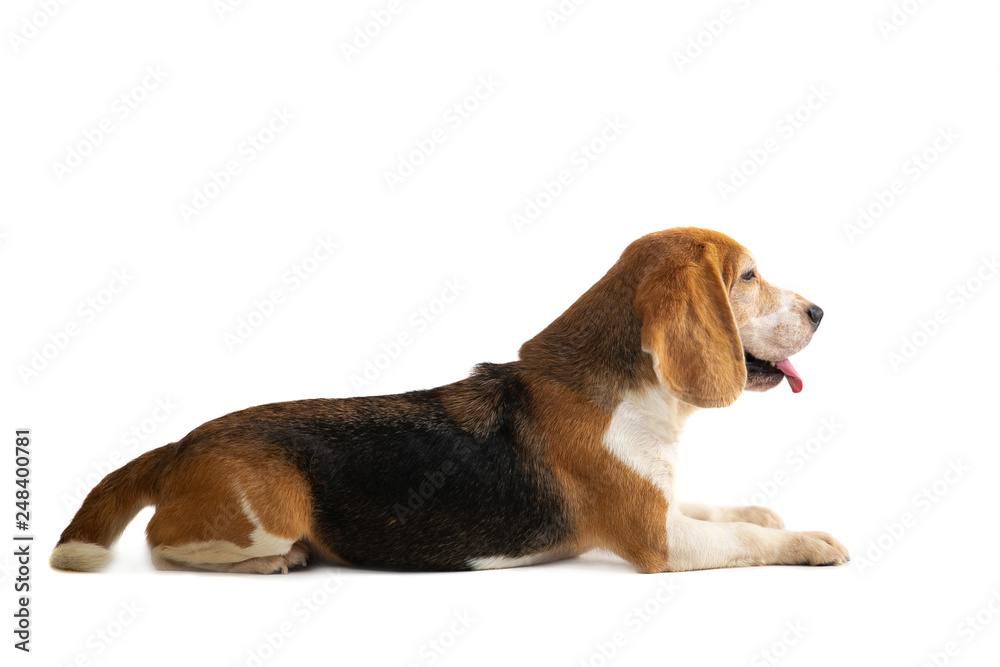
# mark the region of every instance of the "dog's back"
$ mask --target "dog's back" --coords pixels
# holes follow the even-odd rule
[[[51,561],[63,569],[90,569],[103,564],[100,558],[80,559],[81,543],[108,548],[140,508],[149,504],[158,506],[146,532],[158,566],[217,569],[235,556],[246,556],[241,572],[257,566],[280,570],[275,560],[297,544],[339,563],[407,570],[467,570],[482,559],[521,558],[553,549],[566,534],[568,518],[550,475],[539,461],[542,443],[532,437],[530,400],[513,364],[481,364],[469,379],[435,389],[392,396],[298,401],[257,406],[207,422],[176,443],[153,451],[110,475],[91,494],[62,537]]]

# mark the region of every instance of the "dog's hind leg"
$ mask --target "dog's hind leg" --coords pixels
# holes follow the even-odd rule
[[[198,473],[214,467],[217,474],[200,474],[197,482],[180,485],[158,507],[147,528],[147,540],[151,548],[154,565],[160,569],[189,569],[249,573],[287,573],[290,568],[305,565],[309,552],[307,539],[311,512],[308,490],[303,480],[292,471],[277,465],[268,466],[264,469],[236,464],[223,467],[214,466],[203,460]]]
[[[153,563],[160,570],[187,570],[196,569],[223,572],[261,574],[286,574],[290,569],[307,565],[309,549],[305,542],[300,541],[293,544],[290,550],[283,555],[261,556],[233,562],[214,562],[210,560],[217,554],[194,551],[179,554],[176,550],[166,550],[162,547],[153,547]]]

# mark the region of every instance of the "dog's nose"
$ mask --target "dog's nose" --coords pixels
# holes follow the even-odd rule
[[[822,309],[813,303],[806,311],[808,317],[814,328],[818,328],[824,314]]]

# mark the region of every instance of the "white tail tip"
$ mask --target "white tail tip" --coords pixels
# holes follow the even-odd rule
[[[111,561],[111,551],[107,548],[98,544],[70,541],[56,546],[51,555],[49,561],[50,566],[57,569],[88,572],[102,569]]]

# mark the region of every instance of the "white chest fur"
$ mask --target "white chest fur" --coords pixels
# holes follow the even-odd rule
[[[660,488],[667,502],[672,503],[674,499],[678,461],[677,443],[685,421],[695,408],[681,401],[659,388],[653,388],[643,392],[630,395],[619,404],[613,413],[611,422],[603,438],[604,446],[617,458],[638,474]]]

